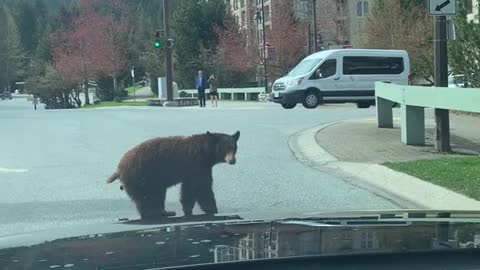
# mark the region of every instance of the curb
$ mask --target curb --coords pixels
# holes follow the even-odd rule
[[[311,165],[325,165],[332,162],[338,162],[338,159],[331,155],[321,147],[316,141],[315,137],[318,132],[331,126],[341,122],[333,122],[331,123],[303,130],[294,134],[288,139],[288,143],[290,148],[297,159],[303,163],[307,163]]]
[[[340,161],[325,150],[318,144],[315,138],[316,134],[329,127],[345,121],[339,121],[303,130],[294,134],[289,138],[288,143],[292,152],[299,161],[311,167],[321,170],[326,170],[348,182],[384,198],[392,201],[402,207],[406,208],[456,210],[480,210],[480,201],[475,200],[458,193],[422,180],[418,178],[402,173],[393,170],[379,164],[357,163]]]

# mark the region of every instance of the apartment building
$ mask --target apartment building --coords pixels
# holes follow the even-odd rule
[[[362,46],[366,37],[368,17],[371,13],[371,11],[375,0],[300,0],[280,1],[264,0],[265,12],[265,21],[267,30],[273,28],[271,17],[278,16],[278,11],[281,8],[290,8],[298,19],[309,21],[313,23],[313,2],[316,2],[316,12],[317,38],[321,47],[328,48],[339,45],[350,44],[357,48]],[[232,12],[242,29],[248,32],[248,38],[256,39],[259,45],[262,41],[257,39],[262,35],[262,30],[255,20],[255,13],[257,9],[261,8],[261,0],[230,0],[230,5]]]
[[[368,18],[371,12],[373,6],[374,0],[317,0],[317,26],[319,46],[326,48],[336,47],[334,46],[349,44],[354,46],[352,47],[361,47],[363,44],[366,37]]]
[[[479,23],[480,17],[479,19],[479,14],[480,4],[479,6],[480,1],[478,0],[466,0],[467,12],[468,12],[467,19],[469,21],[473,21],[477,23]]]

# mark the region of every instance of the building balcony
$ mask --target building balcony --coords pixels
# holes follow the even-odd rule
[[[473,21],[475,23],[479,23],[479,16],[477,12],[477,14],[473,13],[469,14],[467,16],[467,21],[470,21],[468,22]]]

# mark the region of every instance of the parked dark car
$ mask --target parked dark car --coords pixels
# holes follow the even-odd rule
[[[5,92],[1,93],[1,99],[3,100],[7,98],[10,99],[12,99],[12,94],[8,91],[3,91]]]

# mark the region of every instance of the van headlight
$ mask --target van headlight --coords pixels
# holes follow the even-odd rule
[[[303,78],[299,78],[301,79],[296,79],[288,82],[287,85],[289,87],[293,86],[297,86],[301,84],[303,80]]]

